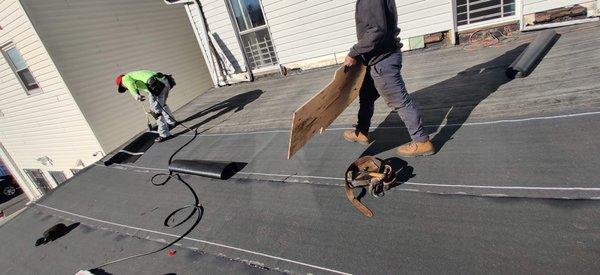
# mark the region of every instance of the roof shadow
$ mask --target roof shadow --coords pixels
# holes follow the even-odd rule
[[[214,114],[191,126],[188,125],[189,129],[193,129],[197,128],[218,118],[223,115],[232,111],[234,112],[238,112],[244,109],[245,106],[259,98],[264,92],[258,89],[236,95],[226,100],[213,105],[195,114],[190,116],[185,119],[180,121],[180,123],[190,122],[197,119],[208,115],[214,112]],[[189,131],[187,129],[183,131],[176,134],[176,135],[180,135],[185,133]]]
[[[517,58],[529,44],[523,44],[491,60],[461,71],[451,78],[411,93],[412,98],[423,114],[425,129],[429,135],[438,153],[465,122],[475,108],[485,99],[498,90],[499,87],[511,81],[506,75],[505,71],[515,58]],[[370,133],[370,138],[375,141],[363,152],[361,156],[370,155],[376,155],[394,148],[411,140],[406,129],[398,126],[404,125],[396,112],[392,111],[377,128]]]
[[[44,232],[42,237],[40,238],[36,241],[35,246],[37,246],[45,244],[49,242],[52,242],[66,235],[79,226],[80,225],[79,221],[68,226],[62,223],[59,223],[51,227]]]

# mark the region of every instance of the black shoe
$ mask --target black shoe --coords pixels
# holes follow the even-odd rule
[[[154,141],[156,142],[154,143],[159,143],[167,140],[171,138],[171,136],[166,137],[162,137],[161,136],[157,137]]]

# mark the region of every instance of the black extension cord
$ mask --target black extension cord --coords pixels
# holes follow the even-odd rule
[[[168,228],[175,228],[187,222],[196,214],[197,215],[195,220],[189,229],[176,239],[160,248],[152,251],[134,255],[119,259],[107,262],[89,270],[93,274],[95,270],[99,270],[104,267],[117,263],[157,253],[170,247],[186,237],[190,232],[194,230],[201,220],[204,212],[203,206],[202,206],[196,193],[188,183],[182,179],[179,173],[169,171],[169,173],[158,173],[153,176],[150,181],[154,186],[162,186],[167,184],[170,180],[174,178],[176,179],[187,187],[194,197],[194,203],[186,205],[175,210],[165,218],[163,225]],[[181,146],[174,152],[173,152],[169,158],[168,164],[170,165],[173,160],[174,156],[196,139],[199,134],[200,134],[197,128],[193,130],[182,123],[179,122],[172,117],[175,122],[183,127],[188,131],[193,131],[194,133],[193,137],[187,142]],[[177,213],[187,209],[193,209],[185,219],[173,225],[170,221]],[[163,176],[167,178],[161,182],[155,182],[156,178]],[[167,112],[161,104],[158,105],[164,113],[171,114]],[[211,127],[201,132],[209,131],[212,127]]]

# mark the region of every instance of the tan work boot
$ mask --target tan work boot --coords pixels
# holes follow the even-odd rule
[[[354,142],[358,142],[364,145],[369,145],[370,141],[368,135],[366,135],[357,130],[346,130],[348,131],[344,131],[343,136],[347,141]]]
[[[403,157],[407,157],[426,156],[435,154],[435,149],[431,141],[427,140],[427,141],[420,142],[412,141],[408,143],[402,145],[397,148],[397,154]]]

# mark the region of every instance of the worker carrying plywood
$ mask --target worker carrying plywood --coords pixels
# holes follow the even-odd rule
[[[357,0],[355,16],[358,43],[353,46],[344,62],[345,66],[352,66],[359,62],[364,62],[367,67],[367,72],[359,96],[360,106],[358,114],[358,122],[355,130],[346,131],[343,135],[346,140],[369,145],[369,129],[374,110],[374,103],[381,95],[389,107],[396,111],[408,129],[412,141],[398,147],[397,152],[400,156],[409,157],[413,156],[430,155],[436,152],[423,126],[422,116],[407,91],[401,74],[402,62],[401,44],[398,37],[400,31],[397,25],[397,14],[395,0]]]
[[[117,76],[115,81],[118,88],[118,93],[123,93],[127,90],[137,101],[145,101],[144,92],[148,96],[150,108],[152,115],[157,120],[158,131],[159,137],[155,138],[155,142],[161,142],[171,137],[170,128],[174,127],[176,123],[169,108],[166,104],[170,89],[176,84],[172,76],[148,70],[131,71],[124,75]]]

